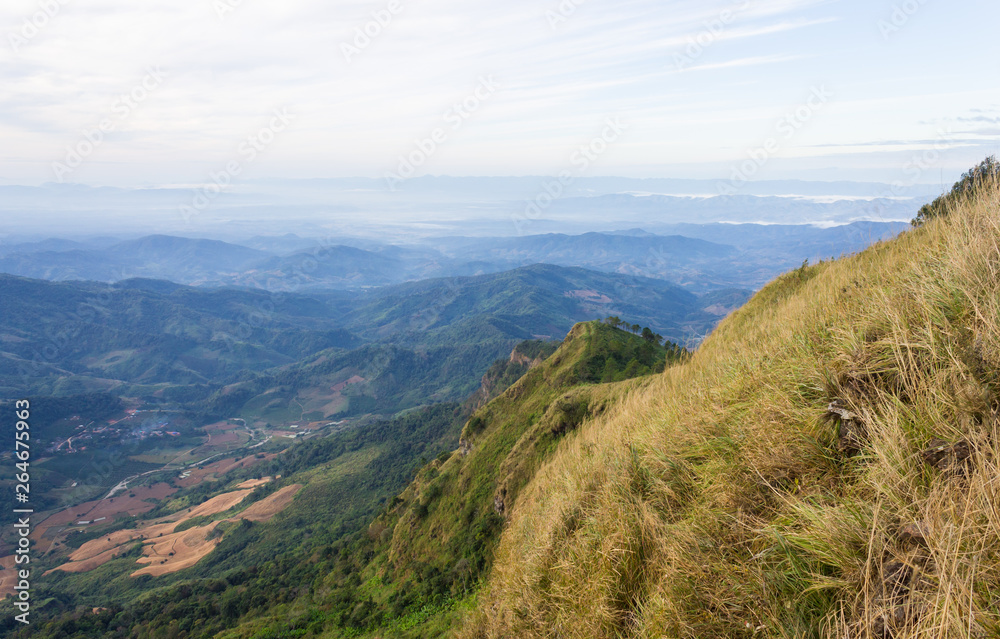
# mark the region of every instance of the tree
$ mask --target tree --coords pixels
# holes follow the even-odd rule
[[[955,183],[950,191],[937,198],[931,203],[923,206],[911,223],[914,227],[921,226],[931,219],[947,215],[953,207],[958,205],[972,197],[978,190],[987,185],[996,182],[1000,176],[1000,165],[995,156],[989,156],[977,166],[962,174],[961,179]]]

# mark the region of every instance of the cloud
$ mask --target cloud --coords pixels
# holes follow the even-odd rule
[[[243,140],[261,127],[274,107],[287,107],[299,117],[248,170],[250,176],[382,175],[419,138],[441,125],[445,111],[470,96],[481,76],[494,76],[501,89],[455,132],[421,171],[512,174],[557,172],[606,116],[621,115],[636,125],[594,169],[613,173],[616,167],[653,167],[728,157],[737,139],[756,139],[813,84],[836,84],[844,102],[917,95],[928,55],[977,95],[974,102],[944,106],[928,103],[900,108],[890,124],[900,130],[882,131],[832,109],[807,132],[824,139],[803,142],[833,145],[843,139],[926,138],[918,123],[958,115],[996,117],[968,110],[998,104],[997,89],[953,64],[947,37],[931,53],[895,38],[892,51],[857,50],[885,45],[866,13],[845,3],[822,0],[624,0],[615,3],[523,0],[495,3],[452,0],[398,0],[402,9],[386,19],[389,0],[327,2],[319,0],[201,0],[191,3],[151,0],[130,4],[115,0],[69,1],[15,51],[9,41],[40,8],[34,0],[12,0],[0,6],[0,126],[7,160],[0,159],[0,176],[35,183],[52,179],[51,166],[79,136],[113,111],[116,100],[140,82],[148,66],[161,66],[167,80],[122,123],[115,135],[79,169],[79,179],[96,183],[145,182],[196,182],[232,157]],[[708,31],[711,43],[679,74],[672,57]],[[914,78],[904,81],[889,64],[904,65]],[[908,25],[915,40],[927,20]],[[981,18],[968,26],[971,33],[988,21]],[[345,46],[358,48],[357,55],[345,56]]]

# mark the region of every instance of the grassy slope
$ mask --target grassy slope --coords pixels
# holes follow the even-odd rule
[[[951,215],[852,257],[801,269],[778,278],[716,330],[688,363],[649,380],[561,445],[514,503],[488,585],[460,634],[465,637],[996,637],[1000,586],[1000,519],[995,480],[1000,472],[1000,440],[997,436],[1000,386],[1000,195],[994,186]],[[939,471],[923,462],[920,453],[933,437],[971,443],[974,461],[967,476]],[[857,415],[867,431],[858,456],[838,451],[836,427],[822,418],[835,398]],[[900,535],[900,528],[920,521],[925,543]],[[895,573],[902,587],[887,595]]]
[[[602,372],[614,345],[644,345],[641,339],[598,323],[577,324],[560,348],[542,364],[529,372],[506,392],[477,412],[463,430],[461,448],[445,460],[425,469],[401,496],[401,503],[378,525],[393,529],[389,558],[396,575],[411,573],[417,564],[428,564],[467,583],[476,581],[484,568],[488,566],[504,519],[505,504],[510,504],[544,460],[555,450],[559,442],[584,420],[604,410],[618,391],[618,386],[589,384]],[[649,356],[662,362],[667,352],[649,344]],[[456,563],[463,560],[462,568],[456,568]],[[619,364],[625,369],[627,360]]]
[[[598,322],[577,325],[558,349],[499,396],[477,410],[464,429],[459,450],[439,457],[422,469],[412,483],[371,524],[365,534],[332,548],[329,574],[317,584],[312,595],[297,602],[298,609],[318,611],[312,636],[426,637],[447,635],[455,623],[474,603],[477,586],[490,565],[504,519],[496,508],[498,494],[510,504],[561,440],[571,439],[576,428],[638,382],[634,380],[613,384],[595,384],[611,367],[617,376],[649,374],[650,370],[632,363],[633,358],[658,371],[679,354]],[[278,636],[310,624],[288,621],[287,610],[275,608],[269,616],[255,619],[224,635],[227,639]],[[551,353],[544,344],[522,344],[516,354],[528,360]]]

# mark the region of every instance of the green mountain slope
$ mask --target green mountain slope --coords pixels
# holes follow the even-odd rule
[[[460,400],[472,390],[487,366],[522,340],[540,337],[551,339],[564,335],[576,323],[615,314],[638,321],[678,343],[705,333],[747,295],[740,291],[700,298],[662,281],[551,266],[537,265],[499,274],[418,282],[365,292],[325,291],[308,295],[254,290],[194,288],[156,280],[133,279],[110,285],[87,282],[50,282],[0,275],[0,397],[35,395],[76,395],[107,390],[152,401],[197,402],[234,383],[250,381],[259,373],[268,372],[258,383],[258,395],[280,385],[290,365],[297,382],[313,389],[327,384],[326,373],[352,368],[352,361],[383,362],[406,359],[394,374],[396,390],[377,384],[360,394],[373,398],[393,396],[384,412],[437,399]],[[338,369],[318,368],[314,387],[308,379],[318,361],[333,358],[367,343],[378,343],[377,349],[350,354]],[[436,368],[427,378],[440,377],[440,383],[410,384],[428,376],[411,374],[430,348]],[[331,382],[336,386],[357,372]]]
[[[364,335],[381,336],[425,330],[442,341],[450,339],[448,329],[483,315],[519,326],[533,334],[554,338],[564,335],[577,322],[617,315],[648,326],[672,341],[683,343],[710,330],[726,311],[705,310],[715,302],[704,304],[699,297],[669,282],[647,278],[597,272],[584,269],[536,264],[501,273],[463,278],[436,279],[382,288],[375,291],[349,316],[347,327]]]
[[[559,447],[512,504],[487,587],[478,597],[475,614],[463,620],[460,637],[994,637],[1000,632],[996,594],[1000,589],[1000,524],[995,486],[1000,455],[1000,304],[996,293],[1000,263],[1000,189],[993,179],[921,227],[856,256],[801,268],[777,279],[721,324],[688,363],[646,380]]]
[[[492,563],[493,551],[505,519],[504,503],[512,503],[538,467],[583,423],[607,409],[614,397],[635,382],[596,384],[605,373],[622,378],[661,370],[668,361],[682,357],[679,350],[670,351],[642,338],[594,321],[576,326],[556,352],[538,364],[537,355],[522,345],[509,364],[530,362],[535,365],[509,389],[474,413],[465,425],[458,450],[438,457],[420,471],[412,483],[368,526],[364,534],[334,546],[339,558],[318,590],[300,603],[316,609],[314,636],[435,636],[448,628]],[[248,622],[230,637],[278,636],[299,627],[273,613]]]
[[[271,459],[176,493],[141,519],[149,520],[184,511],[253,478],[267,476],[282,478],[255,490],[251,502],[261,501],[286,486],[303,485],[289,507],[268,523],[220,524],[221,541],[214,551],[191,568],[167,576],[134,578],[136,549],[112,559],[96,570],[78,574],[52,573],[41,580],[37,596],[50,602],[42,613],[46,625],[30,629],[31,637],[134,637],[173,634],[186,637],[313,636],[424,630],[454,614],[454,598],[467,596],[488,567],[503,517],[496,510],[494,494],[499,490],[513,499],[537,466],[586,418],[604,409],[605,386],[594,384],[603,375],[624,377],[658,371],[680,352],[606,325],[593,323],[578,325],[560,348],[538,341],[524,343],[489,369],[480,389],[465,405],[441,404],[409,412],[397,418],[306,441]],[[35,570],[44,570],[65,561],[63,553],[54,549]],[[112,523],[100,537],[120,528],[141,527],[142,520]],[[105,609],[97,614],[76,615],[73,606]],[[450,530],[444,544],[434,542],[442,525]],[[67,542],[71,549],[96,536],[89,534]],[[418,465],[424,465],[416,480],[401,493]],[[453,510],[465,513],[462,521],[454,520]],[[202,517],[191,525],[211,523]],[[472,480],[475,490],[462,488]]]

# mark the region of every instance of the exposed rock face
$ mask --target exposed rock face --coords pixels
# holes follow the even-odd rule
[[[512,351],[510,358],[510,363],[517,365],[526,366],[528,370],[530,370],[542,364],[544,358],[538,357],[532,358],[525,354],[519,351],[519,350],[516,346]]]
[[[504,381],[504,377],[510,377],[510,368],[506,371],[497,371],[495,366],[482,377],[480,387],[469,400],[472,410],[477,410],[507,389]],[[511,353],[508,366],[520,368],[513,377],[520,377],[543,362],[543,358],[538,357],[532,358],[520,352],[516,346]]]

